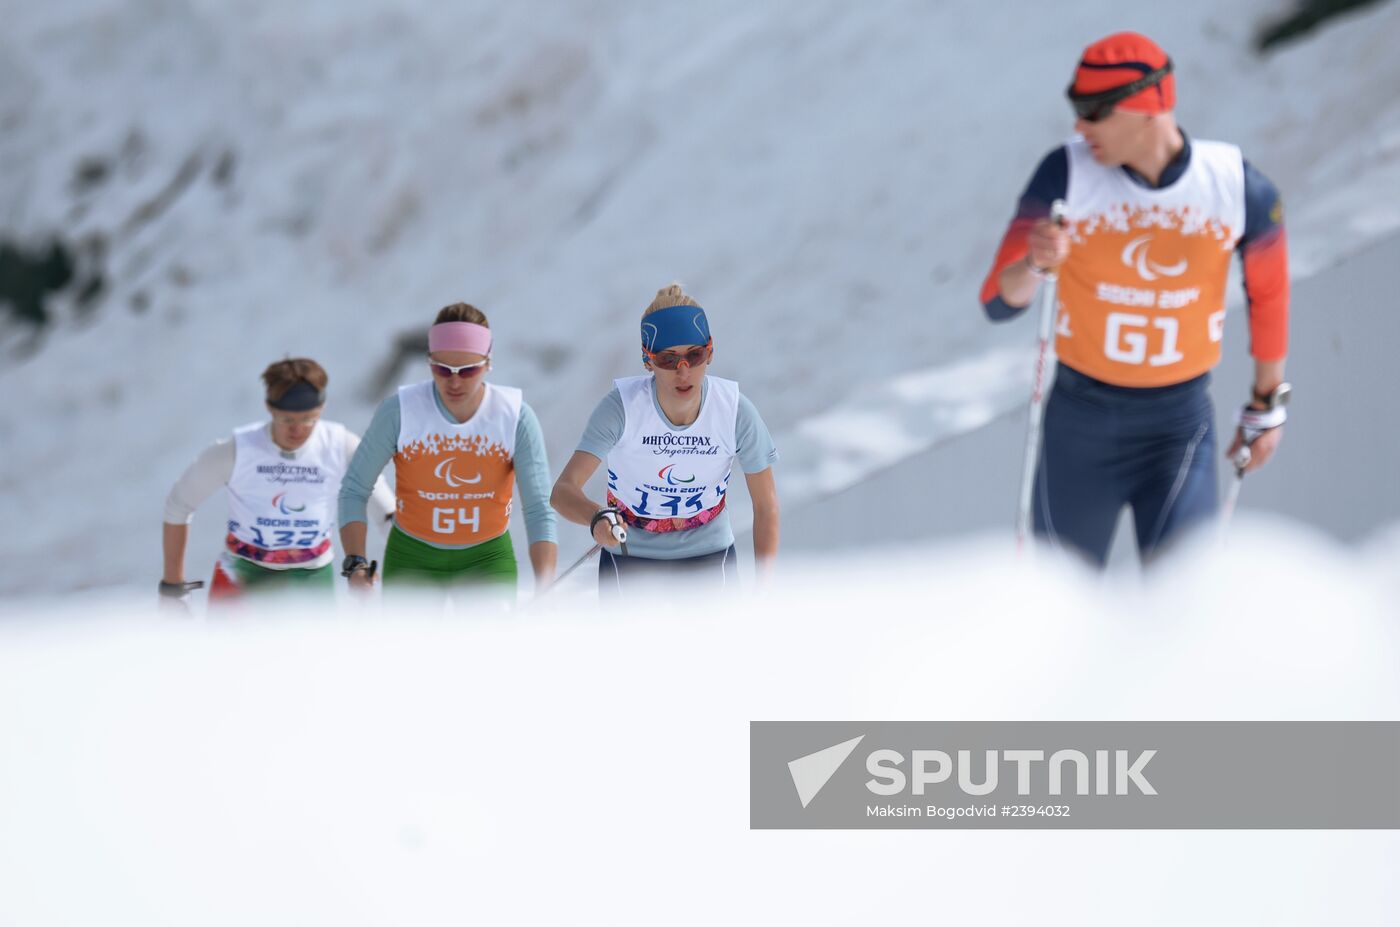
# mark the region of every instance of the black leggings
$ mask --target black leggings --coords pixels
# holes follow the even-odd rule
[[[1217,511],[1216,448],[1208,375],[1168,387],[1130,388],[1107,385],[1063,366],[1059,368],[1045,411],[1044,438],[1034,494],[1034,525],[1037,535],[1078,551],[1099,567],[1105,564],[1120,511],[1125,504],[1132,507],[1139,551],[1148,561],[1159,548],[1189,528],[1211,522]]]
[[[665,560],[615,554],[607,548],[600,550],[599,569],[599,594],[602,601],[620,599],[629,589],[658,587],[675,589],[678,584],[688,590],[700,586],[712,586],[718,589],[736,589],[738,585],[736,548],[731,544],[727,549],[696,557]]]

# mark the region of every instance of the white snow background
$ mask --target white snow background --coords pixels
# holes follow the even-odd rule
[[[1155,36],[1176,58],[1181,123],[1197,136],[1231,138],[1286,191],[1295,271],[1314,274],[1400,226],[1400,55],[1400,12],[1392,3],[1330,25],[1308,40],[1261,59],[1249,44],[1260,23],[1289,9],[1279,0],[1158,5],[1091,2],[989,9],[980,3],[435,4],[68,1],[60,4],[5,3],[0,48],[0,221],[11,237],[104,234],[110,290],[88,322],[60,324],[31,360],[6,359],[0,378],[0,504],[12,529],[0,534],[0,593],[34,596],[119,584],[147,590],[158,573],[160,505],[171,483],[202,446],[263,414],[258,371],[286,354],[316,356],[331,372],[330,416],[362,429],[383,393],[372,386],[397,334],[424,327],[442,304],[465,299],[486,309],[498,338],[495,380],[520,386],[541,417],[556,472],[612,378],[636,372],[636,319],[656,288],[678,278],[710,309],[718,346],[714,373],[739,379],[780,440],[779,485],[788,514],[1025,404],[1034,324],[988,325],[975,296],[1016,198],[1040,155],[1071,132],[1062,90],[1081,46],[1103,32],[1135,27]],[[988,527],[1010,523],[1019,448],[1009,448],[1010,481],[964,471],[953,482],[902,489],[929,507],[922,534],[940,534],[940,506],[974,495]],[[1365,512],[1325,527],[1349,541],[1400,516],[1394,478],[1371,489]],[[189,572],[206,574],[223,529],[221,497],[195,518]],[[875,491],[863,503],[870,522],[900,524],[902,505]],[[813,518],[794,543],[831,548],[843,535]],[[76,193],[74,173],[89,158],[109,164],[107,181]],[[1246,354],[1242,312],[1233,313],[1225,351],[1235,363]],[[1371,414],[1326,408],[1310,419],[1343,415],[1361,437]],[[562,529],[564,560],[586,547],[585,531]],[[139,208],[172,189],[170,207],[142,223]],[[1301,498],[1327,474],[1296,475],[1289,488]],[[1337,306],[1295,304],[1295,326]],[[1327,375],[1298,373],[1300,402]],[[1289,429],[1288,446],[1311,445],[1303,423]],[[1239,403],[1235,389],[1219,396],[1223,418]],[[424,376],[411,362],[390,383]]]

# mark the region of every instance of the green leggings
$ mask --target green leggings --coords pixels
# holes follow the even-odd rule
[[[315,569],[295,568],[277,570],[267,568],[243,559],[231,556],[224,558],[224,563],[232,569],[239,592],[246,594],[257,594],[293,592],[323,593],[328,595],[333,591],[335,571],[332,563]]]
[[[385,588],[419,587],[443,591],[471,588],[513,592],[517,581],[518,569],[509,531],[496,538],[468,548],[458,549],[445,549],[432,546],[405,533],[396,526],[390,532],[384,556],[383,579]]]

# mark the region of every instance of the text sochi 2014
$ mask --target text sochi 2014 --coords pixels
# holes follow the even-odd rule
[[[926,787],[950,781],[956,773],[957,788],[969,795],[980,796],[992,793],[997,787],[1000,766],[1014,763],[1018,795],[1031,795],[1033,777],[1041,778],[1047,795],[1062,795],[1068,781],[1076,795],[1127,795],[1131,784],[1141,795],[1157,795],[1156,790],[1142,773],[1157,751],[1143,749],[1132,759],[1128,750],[1094,750],[1092,762],[1086,752],[1070,749],[1057,750],[1046,759],[1044,750],[985,750],[981,782],[974,781],[972,750],[956,750],[956,764],[950,753],[940,750],[912,750],[909,760],[909,773],[904,772],[905,757],[894,749],[880,749],[869,753],[866,763],[867,772],[874,777],[865,784],[872,793],[884,796],[897,795],[912,787],[912,795],[923,795]]]

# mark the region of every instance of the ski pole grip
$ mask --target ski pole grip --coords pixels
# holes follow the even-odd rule
[[[1064,199],[1057,199],[1051,204],[1050,218],[1051,222],[1062,228],[1066,226],[1066,215],[1067,205]]]
[[[1248,466],[1252,459],[1252,452],[1249,446],[1246,444],[1240,447],[1231,458],[1231,461],[1235,467],[1238,475],[1243,475],[1244,470]]]
[[[610,535],[621,544],[626,544],[627,531],[616,508],[609,507],[599,510],[593,517],[590,524],[590,535],[600,521],[605,521],[609,524]]]

